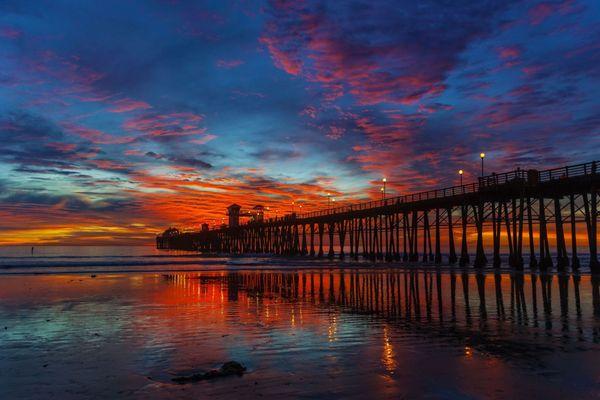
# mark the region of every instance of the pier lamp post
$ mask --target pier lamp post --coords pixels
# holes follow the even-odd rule
[[[382,187],[380,189],[382,197],[382,200],[386,199],[385,198],[385,189],[386,188]]]
[[[331,194],[329,193],[327,193],[328,203],[328,208],[332,207],[331,206]]]
[[[383,199],[385,199],[386,191],[386,185],[387,179],[385,177],[382,179],[383,185]]]
[[[481,152],[480,154],[481,162],[481,175],[483,178],[484,174],[484,163],[485,153]]]
[[[294,213],[295,206],[295,202],[293,200],[292,202],[292,213]]]
[[[460,176],[460,184],[462,187],[463,183],[463,176],[464,172],[461,168],[458,172]]]

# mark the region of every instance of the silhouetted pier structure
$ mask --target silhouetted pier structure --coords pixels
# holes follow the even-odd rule
[[[580,268],[578,232],[585,225],[590,270],[600,272],[597,250],[598,190],[600,179],[597,169],[598,161],[545,170],[520,170],[485,176],[473,183],[302,214],[291,214],[283,217],[240,224],[236,223],[213,230],[194,232],[176,232],[169,230],[157,237],[157,247],[161,249],[194,250],[210,253],[239,254],[268,254],[289,256],[334,257],[358,259],[362,257],[371,260],[459,264],[465,266],[471,263],[478,268],[486,266],[490,255],[493,267],[500,267],[503,247],[508,251],[508,264],[514,269],[524,269],[526,252],[530,267],[546,270],[556,265],[559,270],[565,270],[570,264],[574,271]],[[469,233],[476,233],[474,255],[469,248]],[[566,236],[571,237],[568,251]],[[484,236],[491,236],[491,240],[484,240]],[[460,238],[460,250],[456,245]]]

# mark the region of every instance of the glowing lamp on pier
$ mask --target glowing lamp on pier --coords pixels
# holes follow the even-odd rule
[[[458,172],[460,176],[460,184],[462,187],[463,183],[463,176],[464,172],[461,168]]]
[[[483,152],[480,153],[481,163],[481,175],[483,178],[484,174],[484,163],[485,153]]]

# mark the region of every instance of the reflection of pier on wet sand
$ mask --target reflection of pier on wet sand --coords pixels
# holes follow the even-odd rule
[[[321,307],[332,307],[339,312],[370,316],[425,337],[435,337],[497,355],[509,352],[518,352],[524,357],[535,357],[535,351],[542,351],[556,345],[594,343],[600,342],[600,278],[586,275],[519,273],[468,273],[465,269],[448,271],[394,269],[377,271],[359,270],[316,270],[285,272],[256,271],[225,273],[208,273],[166,276],[186,285],[209,284],[220,284],[230,300],[238,300],[241,293],[258,301],[278,299]]]
[[[373,398],[598,398],[600,321],[599,280],[588,275],[562,275],[480,272],[461,269],[340,268],[296,269],[291,265],[278,269],[230,269],[228,264],[217,270],[179,272],[166,270],[138,273],[61,274],[7,275],[0,282],[0,375],[5,383],[0,390],[3,399],[58,397],[62,399],[131,397],[152,399],[173,398],[364,398],[366,393]],[[173,384],[172,378],[217,368],[230,359],[249,368],[244,376],[184,385]]]

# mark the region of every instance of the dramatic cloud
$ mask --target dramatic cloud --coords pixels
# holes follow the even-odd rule
[[[356,2],[348,2],[339,7],[317,2],[310,5],[292,1],[282,1],[274,4],[271,20],[262,41],[266,45],[277,65],[292,75],[302,74],[309,80],[319,82],[328,90],[327,99],[334,99],[348,93],[354,96],[360,104],[368,105],[386,102],[412,104],[425,96],[438,94],[446,88],[444,80],[458,61],[460,53],[475,39],[480,39],[496,26],[493,17],[508,6],[506,1],[471,2],[446,4],[434,1],[383,4]]]

